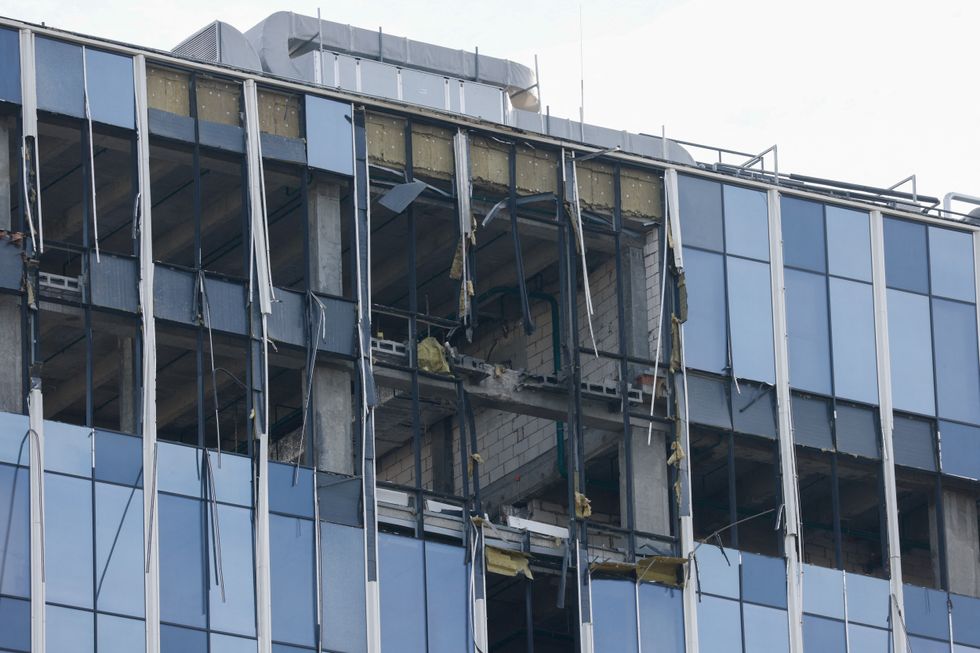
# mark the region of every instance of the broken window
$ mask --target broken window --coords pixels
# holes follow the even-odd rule
[[[520,575],[511,577],[488,573],[487,578],[487,601],[489,648],[494,653],[557,653],[574,650],[578,639],[578,622],[574,575],[569,576],[563,585],[557,571],[534,567],[532,580]],[[564,596],[560,593],[564,586]]]

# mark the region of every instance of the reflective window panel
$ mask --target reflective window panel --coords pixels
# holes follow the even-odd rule
[[[935,397],[933,379],[933,357],[928,335],[931,331],[930,301],[926,296],[888,288],[887,295],[889,344],[893,403],[896,409],[929,415],[935,415]]]
[[[770,269],[770,265],[728,256],[727,261],[730,329],[733,371],[737,377],[766,382],[772,384],[775,380]]]
[[[768,200],[765,192],[727,185],[723,189],[726,253],[765,261],[769,261]]]
[[[911,291],[925,294],[929,292],[929,275],[925,225],[892,218],[884,218],[884,228],[886,282],[888,287]]]
[[[840,397],[870,404],[878,404],[876,349],[874,309],[871,285],[831,277],[830,284],[831,325],[834,361],[834,374],[835,394]]]
[[[975,303],[976,297],[973,240],[972,234],[934,226],[928,226],[931,290],[933,295]]]
[[[785,292],[789,363],[790,385],[794,388],[828,395],[832,394],[831,383],[831,365],[827,287],[826,276],[792,269],[785,269]]]
[[[28,468],[0,464],[0,534],[0,566],[3,570],[3,575],[0,579],[0,593],[15,596],[30,597],[30,480]]]
[[[813,202],[785,196],[781,198],[781,226],[782,230],[784,265],[822,273],[826,272],[826,256],[823,211],[823,205]]]
[[[724,251],[722,215],[722,195],[721,184],[705,179],[680,175],[678,179],[679,189],[679,206],[682,236],[682,245],[707,249],[719,252]]]
[[[721,255],[689,249],[684,249],[685,271],[688,296],[688,319],[684,327],[686,365],[690,367],[720,374],[725,372],[728,366],[728,356],[724,259]]]
[[[869,213],[833,206],[826,206],[827,247],[828,265],[830,274],[867,282],[871,282],[872,278],[870,226]]]
[[[591,584],[592,614],[594,630],[595,653],[628,653],[638,651],[638,640],[636,616],[636,588],[634,582],[625,580],[592,579]]]
[[[274,641],[311,646],[315,643],[316,622],[315,587],[315,538],[312,521],[273,514],[270,518],[270,528],[272,616],[272,636]]]

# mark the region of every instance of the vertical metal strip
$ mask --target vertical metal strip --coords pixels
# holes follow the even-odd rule
[[[896,481],[892,435],[894,422],[891,389],[891,380],[884,253],[883,217],[880,211],[874,210],[870,215],[872,246],[873,284],[877,362],[877,374],[882,443],[882,466],[884,485],[890,579],[890,618],[892,629],[892,651],[907,651],[907,640],[903,622],[904,605]]]
[[[37,92],[36,85],[35,46],[34,34],[29,29],[21,29],[20,34],[20,58],[22,129],[22,178],[24,187],[25,203],[24,213],[35,251],[43,254],[43,229],[38,152]],[[35,197],[31,199],[30,188],[30,180],[33,176],[36,192]]]
[[[45,653],[45,590],[44,557],[44,446],[43,399],[40,378],[32,377],[28,400],[29,424],[30,430],[28,434],[30,457],[30,576],[31,598],[30,604],[31,620],[31,650],[35,653]]]
[[[160,649],[159,567],[158,524],[156,469],[156,351],[154,305],[154,271],[152,239],[151,191],[146,64],[143,54],[134,58],[134,80],[137,134],[137,159],[139,258],[139,290],[142,326],[142,398],[141,402],[144,482],[144,541],[146,548],[145,580],[146,640],[147,653],[157,653]]]
[[[773,336],[778,422],[778,441],[784,512],[784,552],[786,557],[787,619],[788,617],[790,652],[803,653],[802,623],[802,573],[800,562],[802,546],[798,489],[791,412],[791,399],[789,379],[787,331],[781,226],[780,195],[777,190],[768,190],[768,207]]]
[[[364,514],[367,644],[367,653],[381,653],[381,628],[377,526],[377,508],[374,430],[374,407],[376,402],[370,346],[371,324],[370,235],[370,207],[368,153],[363,111],[354,110],[353,148],[355,169],[354,184],[354,271],[357,300],[358,367],[360,378],[360,393],[362,464],[362,478],[364,497]]]
[[[683,610],[686,653],[698,653],[699,649],[696,574],[692,574],[694,543],[692,505],[690,499],[691,475],[689,454],[680,460],[678,474],[683,494],[679,514],[681,554],[687,561],[687,578],[683,588]],[[683,259],[679,204],[679,184],[676,170],[668,168],[665,172],[664,181],[668,224],[666,230],[667,242],[663,250],[665,255],[672,254],[674,268],[679,272],[683,271]],[[683,409],[679,415],[681,447],[686,452],[690,452],[690,441],[688,411],[688,397],[686,375],[686,358],[684,352],[684,327],[681,323],[679,337],[683,384],[679,391],[683,398]]]
[[[249,277],[254,283],[249,294],[249,304],[254,307],[257,294],[259,311],[249,311],[253,325],[251,337],[253,344],[256,337],[261,339],[260,354],[261,366],[258,382],[262,404],[257,405],[253,425],[259,446],[257,472],[256,530],[255,535],[258,652],[272,653],[271,600],[271,565],[268,470],[269,460],[268,351],[268,317],[271,313],[273,294],[270,268],[257,92],[254,80],[244,80],[243,88],[246,141],[246,162],[248,181],[249,224],[251,253],[249,264]],[[254,321],[259,320],[259,333],[254,333]]]
[[[489,642],[487,612],[485,555],[485,541],[483,524],[481,523],[477,529],[477,540],[474,547],[475,553],[470,563],[474,567],[473,580],[474,584],[473,593],[473,633],[477,653],[484,653],[489,651]]]

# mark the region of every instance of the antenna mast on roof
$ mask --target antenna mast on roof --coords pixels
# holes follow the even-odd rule
[[[322,27],[321,11],[319,7],[317,9],[318,31],[318,56],[315,63],[314,70],[315,77],[314,82],[319,85],[324,85],[323,74],[323,50]]]
[[[584,35],[582,2],[580,1],[579,5],[580,39],[580,109],[579,113],[580,121],[580,134],[581,140],[584,140]]]

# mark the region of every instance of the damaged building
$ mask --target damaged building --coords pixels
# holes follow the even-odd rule
[[[755,155],[717,149],[699,164],[705,147],[558,118],[541,104],[535,71],[514,62],[282,12],[244,33],[217,21],[166,53],[0,18],[0,532],[0,651],[106,653],[555,653],[980,651],[980,365],[977,300],[980,216],[952,210],[980,199],[953,192],[944,198],[788,174],[772,166],[774,150]]]

